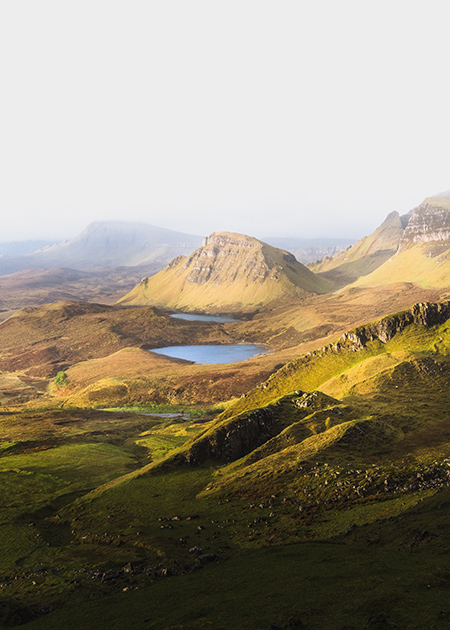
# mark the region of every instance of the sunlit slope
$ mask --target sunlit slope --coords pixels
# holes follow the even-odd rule
[[[198,495],[207,498],[212,495],[248,497],[264,500],[280,494],[300,496],[302,505],[315,505],[318,499],[333,506],[349,500],[379,500],[380,493],[407,493],[418,483],[424,489],[448,484],[447,473],[441,469],[439,462],[450,455],[450,422],[448,416],[450,401],[450,302],[441,305],[421,304],[412,309],[349,332],[338,343],[285,366],[260,386],[234,403],[200,434],[158,462],[152,463],[94,492],[98,496],[133,479],[172,470],[176,467],[221,466]],[[372,470],[361,475],[354,486],[355,470],[351,482],[340,483],[347,473],[341,464],[352,460],[364,461],[363,468],[377,462],[389,471]],[[417,481],[417,469],[422,470],[425,463],[430,467],[429,486]],[[322,473],[310,474],[312,464],[323,467]]]
[[[311,270],[337,282],[342,286],[348,284],[361,276],[365,276],[376,269],[390,258],[397,250],[406,224],[408,219],[408,215],[400,216],[398,212],[392,212],[374,233],[361,239],[347,250],[336,255],[331,258],[325,258],[308,266]]]
[[[344,395],[358,379],[359,370],[369,358],[372,368],[374,357],[380,357],[376,372],[402,362],[401,352],[414,353],[429,353],[447,356],[450,345],[450,325],[446,322],[450,316],[450,302],[445,302],[440,304],[420,303],[406,311],[386,317],[371,324],[361,326],[346,333],[335,343],[307,354],[287,364],[274,374],[263,384],[243,397],[231,403],[223,414],[221,418],[231,417],[256,408],[262,407],[296,390],[310,391],[329,387],[329,381],[347,373],[352,375],[350,383],[340,390],[332,390],[335,395]]]
[[[288,364],[259,387],[230,406],[205,433],[183,448],[173,459],[178,462],[199,465],[209,461],[229,462],[204,492],[205,497],[213,494],[248,493],[262,497],[286,488],[297,492],[306,481],[298,476],[299,467],[312,460],[340,462],[342,457],[372,459],[386,456],[391,461],[402,461],[408,455],[430,461],[433,457],[449,455],[450,425],[448,415],[450,400],[450,303],[440,305],[422,304],[411,310],[349,332],[336,344]],[[363,496],[376,495],[383,487],[380,481],[374,486],[370,478]],[[341,484],[334,484],[334,495],[342,498]],[[331,493],[329,488],[320,492],[325,496]]]
[[[370,274],[360,278],[353,283],[353,287],[374,287],[399,282],[407,282],[414,283],[424,288],[436,288],[443,289],[450,286],[450,250],[449,243],[434,245],[424,242],[400,251],[381,266]]]
[[[252,310],[282,298],[301,298],[313,293],[324,293],[333,289],[332,283],[317,276],[296,260],[292,254],[268,245],[252,237],[226,232],[220,232],[212,235],[204,240],[204,244],[189,257],[180,257],[173,260],[164,270],[152,277],[143,279],[140,284],[120,301],[125,304],[145,304],[188,311],[203,311],[207,312]]]

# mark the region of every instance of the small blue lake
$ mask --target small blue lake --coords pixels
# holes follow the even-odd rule
[[[237,319],[230,316],[220,315],[209,315],[190,313],[178,313],[169,315],[174,318],[186,320],[191,321],[212,321],[217,323],[236,322],[241,321]]]
[[[220,364],[241,362],[268,351],[261,346],[250,344],[237,344],[233,345],[206,345],[176,346],[154,349],[150,351],[170,357],[192,361],[198,364]]]

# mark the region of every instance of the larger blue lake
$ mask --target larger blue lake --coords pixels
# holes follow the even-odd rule
[[[150,351],[170,357],[182,359],[194,362],[198,364],[220,364],[241,362],[251,358],[259,354],[264,354],[267,350],[261,346],[250,344],[237,344],[233,345],[203,345],[181,346],[175,346],[153,349]]]
[[[192,313],[178,313],[169,315],[174,318],[186,320],[191,321],[212,321],[218,323],[234,322],[238,322],[239,320],[230,316],[220,315],[208,315]]]

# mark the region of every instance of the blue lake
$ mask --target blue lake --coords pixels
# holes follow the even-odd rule
[[[169,315],[174,318],[186,320],[191,321],[212,321],[218,323],[235,322],[239,321],[239,320],[230,316],[220,315],[209,315],[190,313],[179,313]]]
[[[220,364],[241,362],[268,351],[261,346],[250,344],[236,344],[234,345],[206,345],[176,346],[154,349],[150,350],[152,352],[171,357],[192,361],[198,364]]]

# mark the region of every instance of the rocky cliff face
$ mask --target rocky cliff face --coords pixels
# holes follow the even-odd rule
[[[278,279],[278,273],[277,266],[274,260],[264,255],[263,244],[256,239],[238,234],[224,233],[217,233],[205,238],[202,247],[195,252],[186,260],[184,267],[188,272],[187,281],[196,284],[204,284],[208,282],[212,282],[217,285],[240,279],[261,284],[268,279]],[[290,262],[296,262],[292,255],[285,253]]]
[[[450,195],[443,193],[439,196],[426,198],[423,203],[406,214],[402,215],[395,211],[390,213],[382,224],[369,236],[363,238],[346,251],[331,258],[320,261],[308,266],[311,270],[337,282],[341,287],[354,282],[361,278],[370,278],[372,274],[389,263],[390,269],[386,276],[378,275],[377,280],[381,283],[400,281],[416,281],[412,267],[420,265],[420,260],[424,255],[431,258],[441,255],[450,249]],[[395,256],[424,243],[428,244],[417,249],[418,258],[413,263],[413,256],[402,268],[401,273],[389,273],[395,270]],[[395,276],[395,280],[389,280],[388,276]],[[420,279],[426,285],[426,280]]]
[[[436,242],[450,241],[450,209],[438,199],[434,201],[426,201],[417,208],[413,210],[409,221],[403,233],[400,243],[399,250],[412,246],[416,243],[427,242]]]
[[[347,332],[339,339],[337,343],[327,347],[330,349],[339,349],[343,348],[357,351],[363,349],[369,341],[379,340],[385,343],[392,339],[394,335],[402,331],[408,326],[412,324],[424,325],[428,327],[441,324],[450,318],[450,301],[439,303],[430,303],[428,302],[416,304],[410,309],[397,314],[391,315],[371,324],[361,326],[353,330]]]
[[[186,453],[181,454],[177,457],[178,461],[194,465],[199,465],[209,460],[220,461],[233,461],[242,457],[263,444],[276,435],[282,430],[283,426],[271,409],[266,408],[253,411],[243,417],[239,417],[219,427],[212,432],[196,440]]]

